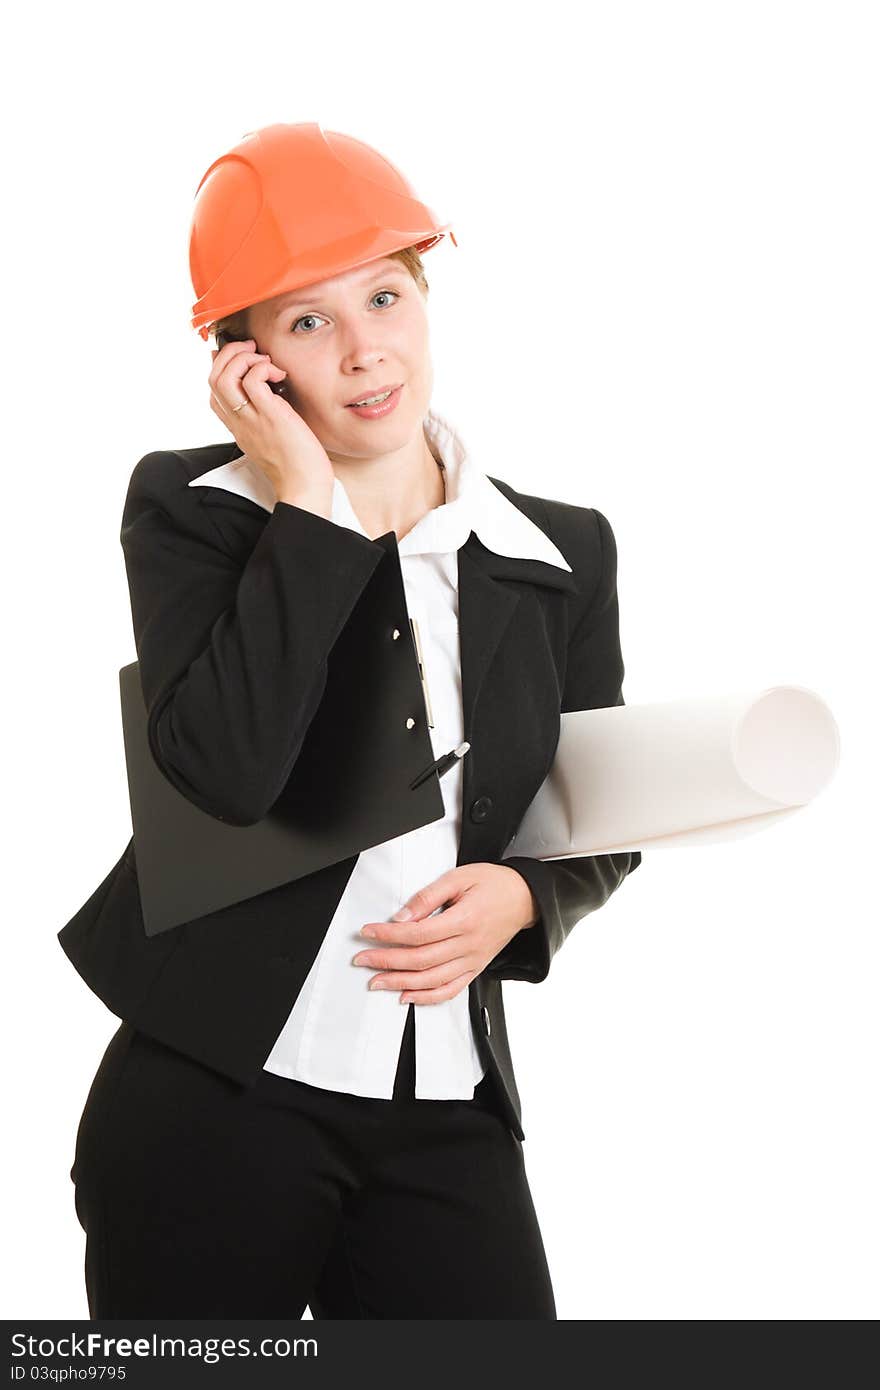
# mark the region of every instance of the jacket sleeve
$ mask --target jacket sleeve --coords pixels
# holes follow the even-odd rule
[[[640,850],[558,860],[545,860],[515,855],[500,862],[518,871],[530,887],[540,910],[537,923],[520,931],[489,964],[486,971],[503,978],[540,982],[547,977],[552,959],[579,920],[601,907],[641,862]],[[574,627],[569,639],[566,677],[560,712],[608,707],[624,703],[622,691],[624,668],[620,644],[617,587],[617,552],[613,532],[605,516],[593,508],[601,546],[600,577],[593,597]]]
[[[277,502],[245,563],[229,552],[200,496],[195,496],[181,458],[170,451],[146,455],[132,472],[124,507],[120,538],[124,554],[141,685],[148,714],[148,739],[155,762],[170,783],[196,806],[218,819],[242,826],[254,824],[268,812],[286,783],[325,689],[328,655],[384,551],[382,547],[348,528],[293,504]]]

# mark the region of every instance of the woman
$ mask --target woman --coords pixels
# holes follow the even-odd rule
[[[524,1168],[520,1106],[504,1022],[502,978],[542,980],[572,925],[602,904],[641,860],[637,852],[553,862],[501,856],[554,758],[562,710],[622,703],[614,537],[601,512],[522,494],[479,471],[452,426],[433,411],[423,252],[445,233],[395,168],[362,143],[311,124],[266,127],[211,166],[199,186],[191,245],[195,328],[217,336],[210,376],[211,406],[236,443],[145,455],[131,476],[121,531],[153,758],[175,788],[203,811],[237,825],[255,824],[280,800],[323,694],[338,635],[364,621],[359,601],[391,552],[404,587],[363,637],[394,670],[418,673],[423,704],[388,712],[390,740],[428,736],[435,756],[471,744],[441,780],[443,817],[298,880],[148,938],[140,911],[134,843],[58,937],[77,970],[122,1022],[100,1064],[81,1116],[72,1175],[83,1230],[91,1317],[300,1317],[307,1303],[316,1318],[556,1318],[551,1279]]]

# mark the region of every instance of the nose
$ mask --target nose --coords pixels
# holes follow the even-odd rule
[[[350,331],[347,351],[344,358],[344,369],[350,372],[371,372],[384,360],[384,352],[372,336],[373,325],[353,325]]]

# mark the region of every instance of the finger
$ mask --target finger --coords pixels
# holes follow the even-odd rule
[[[424,970],[448,961],[462,954],[458,938],[447,938],[424,947],[395,947],[362,951],[353,957],[352,964],[375,970],[390,970],[395,969]]]
[[[220,372],[211,384],[222,400],[231,400],[234,396],[246,375],[267,358],[255,352],[239,352]]]
[[[240,394],[233,387],[231,396],[227,397],[225,390],[219,398],[225,409],[229,411],[247,401],[253,404],[266,408],[269,399],[274,399],[274,394],[268,384],[267,378],[276,370],[273,363],[265,359],[254,361],[250,368],[243,373],[237,383]]]
[[[429,1004],[436,1004],[452,998],[468,987],[477,972],[468,972],[438,989],[426,990],[405,990],[400,997],[400,1003]]]
[[[397,912],[393,914],[391,920],[411,920],[427,916],[448,902],[454,902],[466,886],[459,867],[443,874],[411,895]]]
[[[279,399],[268,382],[271,377],[276,383],[287,375],[270,360],[262,360],[255,363],[242,377],[241,386],[248,398],[265,410],[272,408]]]
[[[218,376],[232,359],[238,354],[245,351],[252,353],[256,352],[256,342],[252,339],[242,341],[232,341],[227,343],[221,348],[212,350],[212,362],[211,377]]]
[[[239,412],[233,411],[232,405],[221,400],[212,392],[210,398],[212,409],[226,422],[230,417],[234,418],[238,417]],[[237,405],[242,402],[236,402]],[[244,400],[244,392],[242,398]]]
[[[217,362],[209,375],[209,384],[221,398],[226,399],[233,397],[241,379],[253,365],[265,359],[262,355],[250,350],[237,352],[233,357]]]
[[[411,950],[424,947],[439,945],[445,942],[459,940],[466,929],[466,923],[452,915],[451,912],[442,914],[442,920],[434,916],[406,925],[406,931],[402,933],[397,923],[389,930],[389,924],[378,924],[376,936],[368,938],[370,949],[390,949],[397,948]]]
[[[444,964],[425,971],[392,971],[374,976],[367,981],[367,988],[393,990],[411,989],[415,991],[439,988],[460,977],[463,971],[475,973],[472,960],[467,957],[457,957]]]
[[[359,934],[383,945],[418,946],[441,941],[459,935],[464,928],[465,917],[454,907],[450,907],[441,913],[410,922],[396,923],[392,921],[365,923]]]

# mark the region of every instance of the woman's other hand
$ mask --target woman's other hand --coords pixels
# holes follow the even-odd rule
[[[391,921],[365,923],[360,932],[377,943],[357,953],[352,963],[381,971],[368,981],[369,987],[404,991],[400,1002],[435,1003],[452,998],[467,986],[519,931],[538,922],[538,908],[529,886],[516,870],[500,864],[483,862],[454,867],[411,896]],[[409,920],[399,920],[401,912],[411,912]],[[445,910],[431,916],[445,904]]]

